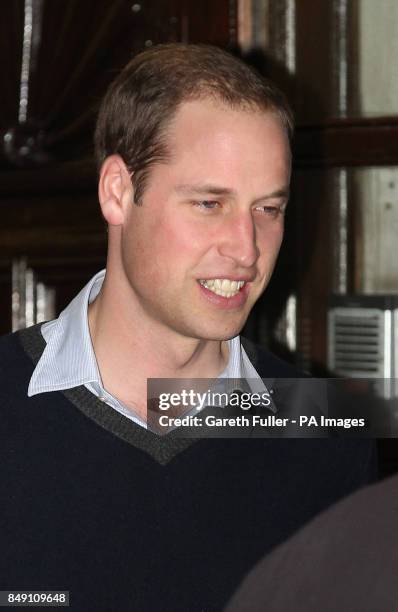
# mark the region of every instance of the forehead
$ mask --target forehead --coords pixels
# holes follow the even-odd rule
[[[223,171],[242,174],[246,172],[263,174],[266,169],[283,174],[290,170],[290,146],[286,132],[279,118],[275,113],[257,110],[232,108],[217,101],[207,98],[202,100],[187,101],[181,104],[168,131],[168,143],[171,156],[171,164],[189,167],[208,173]]]
[[[173,149],[179,148],[183,149],[211,141],[216,142],[220,145],[232,145],[233,141],[238,145],[262,146],[279,145],[290,150],[287,134],[276,112],[248,109],[233,108],[220,102],[206,98],[201,100],[196,100],[183,102],[178,108],[168,131],[169,143]]]

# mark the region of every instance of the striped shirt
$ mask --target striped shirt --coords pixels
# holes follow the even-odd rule
[[[88,306],[98,295],[105,277],[105,269],[95,275],[57,318],[42,325],[41,331],[46,343],[45,349],[31,377],[27,396],[54,391],[60,391],[83,385],[100,399],[112,408],[146,429],[146,422],[107,391],[103,386],[89,331],[88,318]],[[261,394],[267,390],[262,380],[249,359],[240,341],[240,336],[228,340],[229,352],[229,360],[223,372],[219,375],[218,379],[246,379],[252,392]]]

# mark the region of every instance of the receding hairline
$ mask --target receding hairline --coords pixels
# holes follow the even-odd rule
[[[223,109],[243,113],[249,115],[256,115],[265,119],[271,117],[275,119],[279,125],[282,132],[285,134],[290,155],[292,155],[289,129],[276,107],[272,106],[261,105],[251,101],[232,103],[215,94],[211,95],[206,95],[205,91],[201,91],[200,95],[191,95],[182,99],[175,108],[173,114],[163,123],[162,132],[164,143],[169,155],[171,154],[171,147],[173,140],[173,129],[180,113],[184,106],[197,102],[209,102],[216,109]]]

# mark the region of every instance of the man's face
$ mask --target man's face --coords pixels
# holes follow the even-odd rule
[[[170,163],[156,165],[152,168],[141,206],[132,203],[122,230],[121,254],[123,278],[140,314],[147,322],[186,338],[213,340],[225,340],[237,335],[243,326],[254,304],[265,288],[271,276],[282,240],[285,208],[290,174],[290,150],[286,134],[279,120],[270,113],[234,110],[208,99],[183,103],[177,113],[169,134]]]

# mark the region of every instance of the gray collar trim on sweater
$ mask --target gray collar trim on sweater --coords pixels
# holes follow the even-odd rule
[[[198,438],[181,438],[176,436],[177,429],[163,436],[158,436],[150,431],[143,428],[114,410],[101,401],[83,385],[68,390],[60,391],[70,402],[90,419],[103,428],[128,443],[145,452],[161,465],[165,465],[181,452],[185,450],[198,441]],[[40,331],[41,323],[18,332],[19,339],[26,353],[36,365],[45,349],[46,343]]]

